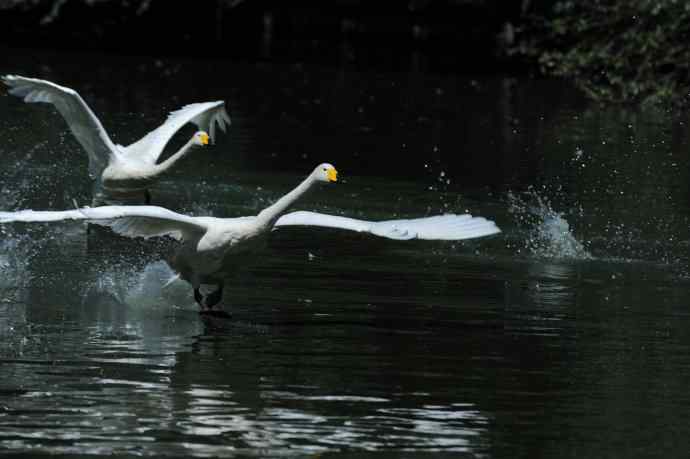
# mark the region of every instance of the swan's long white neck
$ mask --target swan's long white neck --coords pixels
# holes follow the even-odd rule
[[[154,166],[155,171],[155,175],[160,175],[164,173],[170,169],[175,163],[184,157],[187,153],[193,149],[196,145],[193,138],[186,143],[175,153],[160,163]]]
[[[265,224],[272,226],[279,217],[284,213],[311,188],[316,181],[312,173],[302,182],[295,188],[270,206],[261,211],[258,215],[259,219],[264,221]]]

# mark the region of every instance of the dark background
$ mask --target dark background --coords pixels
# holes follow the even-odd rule
[[[398,69],[421,66],[426,70],[445,72],[487,72],[524,70],[525,63],[509,57],[505,50],[515,42],[515,34],[528,15],[545,10],[550,1],[516,0],[392,0],[384,1],[344,0],[307,1],[255,0],[200,0],[192,2],[99,0],[32,1],[0,0],[0,42],[10,48],[33,48],[106,52],[129,55],[228,57],[239,59],[293,62],[297,61],[355,65],[363,68]]]

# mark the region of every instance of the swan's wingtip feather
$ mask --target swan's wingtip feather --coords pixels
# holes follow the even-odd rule
[[[0,80],[4,83],[9,86],[12,86],[16,84],[23,78],[18,75],[12,74],[5,74],[7,75],[0,76]]]

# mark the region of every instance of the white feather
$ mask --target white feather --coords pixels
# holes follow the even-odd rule
[[[216,124],[225,132],[226,124],[230,126],[230,119],[225,109],[223,100],[214,102],[196,103],[187,105],[178,110],[171,113],[163,124],[136,142],[126,147],[120,147],[123,154],[128,158],[142,160],[151,164],[155,164],[169,141],[175,133],[187,123],[193,123],[200,129],[209,133],[210,140],[213,144],[216,138],[215,134]]]
[[[64,211],[43,211],[25,210],[14,212],[0,212],[0,223],[23,222],[53,222],[67,220],[85,220],[103,226],[108,226],[119,234],[130,237],[141,237],[145,238],[168,235],[179,240],[198,236],[204,233],[207,229],[206,225],[199,219],[176,213],[164,208],[155,206],[104,206],[92,208],[88,207]]]
[[[24,210],[13,212],[8,212],[0,211],[0,223],[23,222],[54,222],[66,220],[82,220],[85,218],[80,209],[73,209],[75,210],[59,211],[42,211]]]
[[[336,228],[373,234],[382,237],[401,240],[417,239],[432,240],[460,240],[487,236],[499,233],[500,229],[492,221],[466,214],[460,215],[450,214],[414,219],[400,219],[375,222],[305,211],[299,211],[284,215],[276,221],[275,226],[314,226]]]
[[[14,75],[7,75],[0,78],[10,88],[8,93],[22,98],[26,102],[30,103],[41,102],[53,104],[63,117],[78,141],[86,151],[89,157],[89,173],[96,178],[118,153],[116,148],[99,120],[77,92],[69,88],[63,87],[48,81]]]

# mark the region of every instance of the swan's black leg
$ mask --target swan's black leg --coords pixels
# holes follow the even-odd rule
[[[223,292],[223,287],[221,284],[218,289],[210,294],[206,296],[206,305],[211,309],[218,304],[222,300]]]
[[[145,191],[144,197],[145,195],[145,203],[146,205],[150,205],[151,203],[151,195],[149,190],[147,188]]]
[[[231,316],[226,312],[221,309],[214,309],[214,306],[218,305],[221,302],[223,294],[223,286],[224,285],[220,284],[217,290],[206,296],[205,303],[207,309],[200,311],[200,314],[205,317],[224,318],[230,318]]]
[[[200,292],[199,287],[195,288],[194,289],[194,298],[195,300],[199,305],[202,310],[206,309],[206,308],[203,302],[203,296]]]

